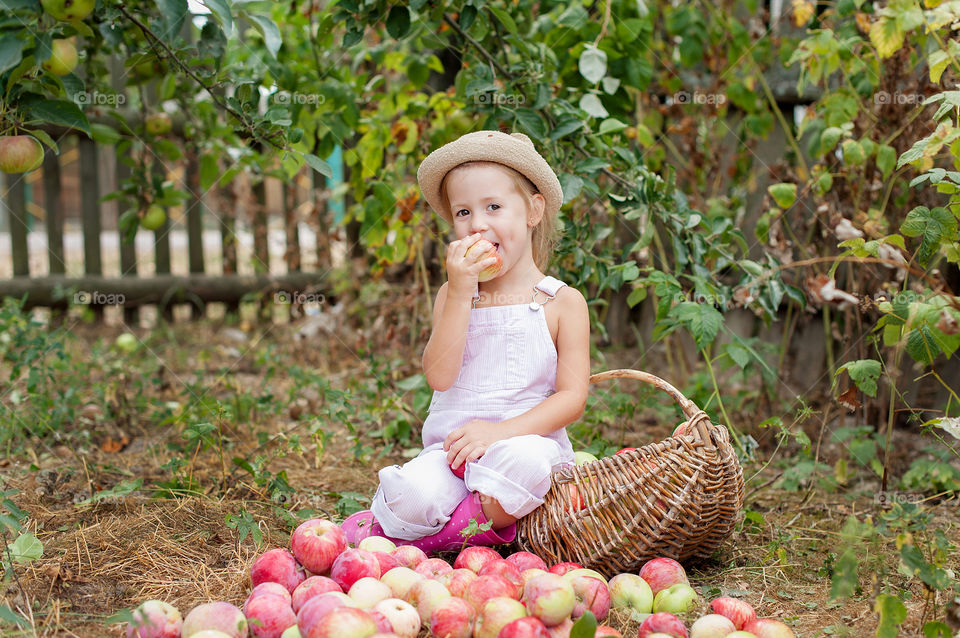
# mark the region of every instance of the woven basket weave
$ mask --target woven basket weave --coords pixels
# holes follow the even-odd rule
[[[687,420],[687,433],[631,451],[555,472],[544,504],[518,522],[517,542],[523,550],[535,553],[550,564],[571,560],[609,576],[623,572],[637,572],[645,561],[662,555],[682,561],[709,557],[733,529],[745,498],[743,473],[725,427],[712,424],[706,414],[671,385],[656,376],[640,371],[625,369],[602,372],[591,377],[590,384],[614,378],[628,378],[643,381],[669,394],[679,405]]]

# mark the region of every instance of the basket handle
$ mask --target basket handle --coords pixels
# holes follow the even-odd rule
[[[631,369],[617,369],[594,374],[589,379],[589,383],[593,384],[613,378],[630,378],[645,382],[666,393],[672,397],[682,410],[686,418],[690,419],[702,411],[694,402],[687,398],[673,386],[661,378],[647,372]]]

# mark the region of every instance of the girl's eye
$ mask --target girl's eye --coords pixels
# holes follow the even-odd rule
[[[500,208],[501,206],[498,204],[494,204],[496,203],[492,204],[491,203],[490,207],[492,210],[496,210]]]
[[[455,213],[455,217],[459,217],[464,216],[469,214],[469,210],[465,209],[461,209]]]

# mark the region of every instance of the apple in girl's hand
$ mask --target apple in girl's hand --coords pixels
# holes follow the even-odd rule
[[[336,592],[343,593],[342,589],[336,582],[329,578],[324,576],[312,576],[308,578],[295,589],[292,595],[291,604],[294,612],[298,613],[308,600],[329,592]],[[257,587],[251,595],[254,595],[259,587],[263,587],[268,583],[265,583]]]
[[[282,548],[277,548],[268,551],[257,558],[252,565],[250,574],[251,582],[254,587],[264,582],[277,582],[291,592],[301,583],[305,580],[306,576],[302,566],[298,563],[293,554]]]
[[[479,572],[485,564],[493,560],[497,560],[502,559],[502,556],[494,550],[488,547],[478,546],[464,548],[456,558],[453,565],[454,569],[461,568],[466,568],[479,574]]]
[[[548,571],[553,574],[562,575],[570,571],[577,569],[581,569],[584,567],[578,563],[572,562],[563,562],[554,565],[550,567]]]
[[[538,556],[530,552],[520,551],[506,557],[505,560],[512,563],[522,572],[528,569],[536,568],[546,571],[547,566],[544,560]]]
[[[453,570],[452,566],[444,560],[439,558],[430,558],[416,566],[415,571],[427,578],[434,579],[441,575]]]
[[[502,267],[502,259],[495,245],[489,241],[481,238],[472,244],[466,251],[464,257],[478,262],[491,257],[495,257],[497,262],[490,266],[479,272],[478,282],[485,282],[493,278],[498,274]]]
[[[608,587],[613,607],[628,607],[640,613],[651,613],[653,605],[654,596],[648,583],[637,575],[630,573],[623,573],[615,575],[609,582]]]
[[[333,562],[347,547],[346,535],[340,527],[329,520],[317,518],[303,522],[296,528],[291,536],[291,549],[297,560],[307,569],[316,574],[324,573],[329,569]]]
[[[330,576],[344,591],[348,591],[354,583],[364,577],[380,578],[379,560],[371,553],[360,549],[345,549],[334,561],[330,569]]]
[[[428,558],[425,552],[416,546],[410,545],[401,545],[391,552],[391,555],[397,560],[400,565],[413,569]]]
[[[794,632],[785,624],[778,620],[767,618],[758,618],[744,625],[743,630],[756,636],[756,638],[795,638]]]
[[[683,583],[689,584],[685,571],[681,564],[671,558],[661,557],[650,560],[641,567],[639,574],[649,585],[654,595],[672,585]]]
[[[465,470],[468,462],[464,462],[455,468],[450,464],[450,468],[453,474],[459,478],[464,480],[465,474]],[[471,463],[477,459],[474,459]]]
[[[708,614],[701,617],[694,622],[690,631],[690,638],[724,638],[737,630],[734,624],[727,618],[718,614]]]
[[[711,603],[711,608],[714,612],[730,619],[738,630],[744,628],[744,626],[756,620],[756,613],[752,606],[747,602],[731,597],[720,597],[715,599]]]
[[[132,613],[133,619],[128,625],[126,631],[127,638],[179,638],[183,621],[182,615],[175,607],[163,601],[155,600],[148,600],[138,606]]]
[[[653,608],[654,612],[669,612],[674,614],[687,612],[696,607],[699,602],[699,598],[696,592],[690,585],[683,583],[679,583],[662,590],[655,595]]]
[[[688,638],[688,634],[685,626],[681,620],[671,613],[660,612],[651,615],[641,624],[638,630],[638,638],[650,638],[652,634],[662,633],[675,638]]]
[[[431,635],[435,638],[471,638],[476,611],[467,601],[458,597],[451,597],[441,602],[432,612],[429,620]]]

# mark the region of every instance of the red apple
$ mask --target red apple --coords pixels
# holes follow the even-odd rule
[[[464,257],[469,260],[480,261],[492,257],[496,257],[496,262],[492,265],[479,272],[478,282],[485,282],[495,277],[499,272],[502,267],[502,259],[495,245],[486,239],[479,239],[466,250]]]
[[[274,582],[266,581],[254,587],[249,596],[248,599],[261,595],[276,595],[284,598],[290,603],[292,599],[292,594],[284,586]]]
[[[392,554],[378,551],[373,552],[377,559],[380,567],[381,576],[385,574],[392,569],[400,565],[396,558],[393,557]]]
[[[572,562],[563,562],[554,565],[550,567],[548,571],[553,574],[562,575],[566,573],[575,569],[581,569],[584,567],[578,563]]]
[[[128,624],[126,631],[127,638],[180,638],[183,619],[179,611],[173,606],[163,601],[155,600],[147,600],[132,611],[133,620]]]
[[[462,598],[452,597],[439,603],[431,613],[429,624],[433,638],[471,638],[476,612],[472,605]]]
[[[598,626],[594,635],[594,638],[623,638],[622,634],[617,630],[609,626],[605,625]]]
[[[530,552],[520,551],[506,557],[505,560],[515,565],[521,573],[525,570],[534,568],[538,569],[547,570],[547,566],[544,560],[538,556]]]
[[[516,589],[516,594],[515,598],[519,599],[522,589],[523,583],[521,573],[514,564],[503,559],[498,559],[486,563],[481,569],[477,576],[496,575],[503,577],[514,585]]]
[[[716,613],[730,619],[738,630],[743,629],[745,625],[750,623],[757,619],[755,611],[751,605],[744,601],[730,597],[718,597],[711,602],[711,609]]]
[[[585,507],[585,502],[576,484],[572,483],[566,483],[569,498],[563,500],[563,508],[565,512],[575,513],[581,510]]]
[[[503,557],[499,553],[488,547],[477,546],[464,548],[456,558],[453,565],[454,569],[461,568],[467,568],[478,574],[484,565],[493,560],[501,559]]]
[[[433,610],[443,601],[451,596],[449,592],[445,586],[437,580],[429,579],[424,579],[414,584],[407,593],[407,601],[416,608],[421,619],[425,622],[429,620]]]
[[[625,453],[633,451],[637,449],[638,448],[632,447],[626,447],[619,450],[614,454],[616,455],[625,454]]]
[[[402,545],[397,547],[391,554],[398,562],[401,566],[405,566],[413,569],[429,557],[422,550],[415,546],[411,545]]]
[[[330,592],[344,593],[342,589],[336,582],[329,578],[324,576],[310,576],[293,591],[291,602],[292,608],[296,614],[311,598]]]
[[[451,595],[460,598],[465,598],[468,586],[478,577],[476,573],[469,569],[463,568],[457,568],[440,576],[436,579],[446,586]]]
[[[213,629],[221,631],[232,638],[245,638],[248,634],[248,623],[242,611],[231,603],[223,601],[215,601],[197,606],[186,615],[181,628],[181,636],[187,638],[203,630]]]
[[[378,633],[373,636],[387,636],[401,638],[396,634],[394,633],[390,620],[382,613],[373,609],[364,610],[372,617],[378,628]]]
[[[556,574],[547,573],[531,578],[525,585],[523,595],[528,613],[538,617],[548,626],[557,625],[570,616],[576,603],[575,593],[572,584],[566,579]]]
[[[498,635],[498,638],[550,638],[546,625],[539,619],[534,616],[527,616],[512,621],[503,627]]]
[[[548,634],[551,638],[569,638],[574,624],[573,620],[568,617],[561,622],[555,625],[547,626]]]
[[[599,623],[603,621],[608,617],[611,605],[611,597],[606,584],[602,580],[582,574],[571,579],[576,601],[570,617],[577,619],[587,611],[591,611]]]
[[[428,578],[434,579],[441,575],[453,570],[453,568],[449,563],[442,559],[436,558],[431,558],[422,562],[416,566],[415,571],[420,574]]]
[[[291,550],[296,559],[307,569],[316,574],[320,574],[329,570],[334,561],[347,547],[346,535],[340,527],[329,520],[317,518],[306,521],[298,526],[291,536]]]
[[[7,174],[26,173],[34,170],[42,164],[44,155],[43,147],[37,139],[28,135],[0,136],[0,171]]]
[[[729,634],[735,632],[736,628],[731,620],[724,616],[717,614],[707,614],[697,619],[693,624],[690,630],[690,638],[724,638]]]
[[[690,429],[690,425],[689,421],[684,421],[677,426],[674,430],[672,434],[673,437],[689,435],[691,433]]]
[[[474,638],[496,638],[502,629],[512,621],[527,615],[524,605],[517,600],[509,597],[495,597],[486,601],[481,608],[475,623]]]
[[[266,595],[261,595],[248,600],[246,615],[250,631],[255,638],[279,638],[286,629],[297,624],[297,618],[289,602],[278,596]]]
[[[368,576],[375,578],[380,578],[379,561],[372,553],[358,549],[347,549],[336,557],[330,569],[330,577],[345,591],[349,591],[350,587],[359,579]]]
[[[682,621],[673,614],[665,612],[659,612],[651,615],[642,622],[638,630],[638,638],[650,638],[651,634],[660,633],[666,634],[675,638],[688,638],[688,633]]]
[[[654,596],[661,591],[673,585],[682,583],[689,584],[685,571],[681,564],[671,558],[661,557],[650,560],[641,567],[639,574],[649,585]]]
[[[268,551],[257,558],[251,566],[251,582],[254,587],[264,582],[274,582],[284,586],[290,593],[305,580],[306,575],[303,569],[297,562],[293,555],[285,549],[277,548]]]
[[[484,576],[479,576],[468,586],[465,598],[470,603],[477,609],[481,610],[485,601],[498,597],[507,597],[518,600],[520,596],[515,585],[505,578],[497,575],[486,575]]]
[[[381,582],[389,586],[395,598],[406,600],[408,592],[415,583],[426,578],[408,567],[398,566],[380,578]]]
[[[758,618],[744,625],[743,630],[753,634],[758,638],[795,638],[794,632],[784,623],[778,620],[767,618]]]
[[[421,619],[416,609],[406,601],[395,598],[389,598],[379,602],[375,605],[374,610],[384,615],[390,623],[393,632],[404,638],[414,638],[418,635],[421,624]]]
[[[313,628],[323,616],[333,609],[346,606],[351,607],[356,607],[357,603],[342,592],[328,592],[311,598],[304,603],[297,613],[297,623],[303,636],[310,636]]]
[[[349,607],[338,607],[331,610],[320,618],[305,638],[368,638],[378,632],[379,628],[371,615],[360,609]]]

